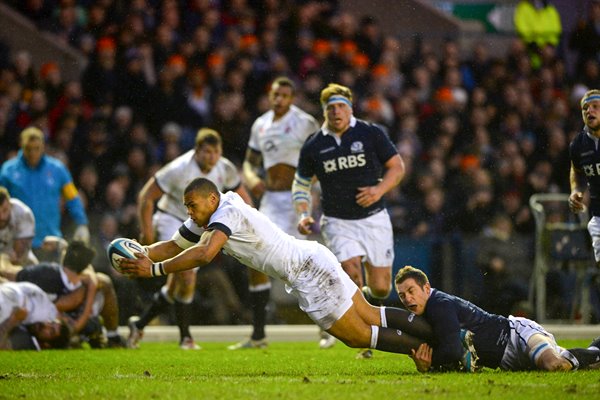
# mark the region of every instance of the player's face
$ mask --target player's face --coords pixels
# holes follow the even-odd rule
[[[399,297],[405,307],[410,311],[417,315],[422,315],[425,311],[425,306],[430,294],[431,288],[429,283],[426,283],[423,287],[419,286],[413,278],[410,278],[397,285],[397,289]]]
[[[271,108],[275,113],[276,117],[280,117],[289,111],[294,99],[292,88],[288,86],[282,86],[278,84],[274,84],[271,88],[269,95],[269,101]]]
[[[588,127],[591,131],[598,132],[600,131],[600,100],[593,100],[583,105],[582,114],[584,122]]]
[[[38,323],[32,325],[32,332],[37,339],[41,341],[50,341],[55,339],[60,336],[61,327],[61,323],[57,321],[48,322]]]
[[[197,191],[192,191],[184,194],[184,204],[187,210],[188,216],[200,227],[205,227],[208,223],[211,216],[217,208],[219,200],[217,196],[212,193],[207,197],[202,195]]]
[[[11,204],[9,199],[8,198],[4,200],[4,201],[0,206],[0,229],[5,229],[8,224],[10,220],[11,210]]]
[[[217,145],[204,144],[196,150],[196,159],[202,171],[206,173],[211,171],[220,159],[222,152],[221,146]]]
[[[328,128],[336,133],[342,133],[347,130],[349,126],[352,113],[352,108],[348,105],[344,103],[334,103],[328,105],[325,110],[324,114]]]
[[[44,143],[39,140],[30,140],[29,142],[24,144],[22,149],[23,151],[23,155],[27,164],[32,167],[34,167],[38,165],[44,153]]]

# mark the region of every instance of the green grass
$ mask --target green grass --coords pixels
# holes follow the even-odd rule
[[[319,350],[316,343],[272,343],[267,350],[227,351],[224,343],[203,343],[204,350],[195,352],[179,350],[175,343],[142,343],[140,350],[82,350],[27,352],[0,352],[0,399],[242,399],[367,399],[371,400],[432,398],[459,399],[566,399],[570,398],[589,399],[600,398],[600,371],[582,371],[567,373],[545,373],[541,372],[511,373],[487,370],[477,374],[452,373],[440,374],[420,374],[415,371],[412,361],[406,356],[377,352],[372,360],[355,360],[356,350],[350,349],[339,343],[331,350]],[[569,347],[585,347],[588,341],[562,341],[561,345]]]

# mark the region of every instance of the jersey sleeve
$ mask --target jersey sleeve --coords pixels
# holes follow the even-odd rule
[[[258,123],[258,119],[252,124],[250,136],[248,143],[248,148],[252,149],[252,150],[260,153],[260,146],[258,140]]]
[[[436,367],[454,364],[462,359],[463,348],[460,336],[461,327],[456,309],[452,302],[442,299],[427,305],[427,313],[426,317],[428,321],[433,327],[434,335],[432,366]]]
[[[232,233],[238,231],[240,225],[241,217],[238,211],[231,205],[228,205],[223,207],[219,207],[211,217],[207,228],[208,230],[216,229],[221,231],[227,235],[228,237],[232,235]]]
[[[178,169],[171,167],[171,164],[167,164],[161,168],[156,172],[154,176],[156,183],[163,193],[172,193],[172,186],[171,186],[173,182],[179,182],[179,180],[174,178],[177,173]]]
[[[382,164],[384,164],[392,157],[398,153],[396,146],[392,142],[387,134],[380,128],[372,124],[372,129],[375,135],[375,150],[378,157]]]
[[[177,244],[177,246],[185,250],[186,249],[191,247],[198,243],[202,234],[204,230],[196,225],[192,219],[188,218],[172,236],[172,240]]]
[[[299,176],[306,179],[310,179],[315,173],[314,159],[311,153],[308,140],[307,142],[305,142],[300,151],[298,164],[296,173]]]
[[[241,184],[241,178],[239,173],[236,167],[232,162],[227,159],[222,157],[221,160],[223,161],[225,174],[224,179],[224,191],[233,191],[237,189]]]
[[[14,234],[14,239],[22,239],[33,238],[35,235],[35,220],[34,215],[30,208],[23,203],[19,201],[17,204],[16,200],[12,207],[15,211],[15,215],[16,227]]]
[[[576,139],[575,139],[570,143],[569,148],[569,156],[572,163],[576,170],[580,170],[581,169],[579,157],[578,156]]]
[[[307,114],[304,117],[300,119],[300,129],[293,130],[296,136],[296,138],[301,145],[306,141],[306,139],[319,130],[320,128],[316,120],[311,115]]]

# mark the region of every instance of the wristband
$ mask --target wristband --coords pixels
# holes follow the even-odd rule
[[[154,277],[166,275],[164,268],[163,262],[159,262],[157,263],[153,263],[151,267],[151,275]]]

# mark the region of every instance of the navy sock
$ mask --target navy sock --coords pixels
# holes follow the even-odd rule
[[[263,290],[250,292],[250,303],[253,315],[253,331],[251,337],[252,340],[259,340],[265,338],[265,329],[267,312],[266,308],[270,297],[270,289],[265,289]]]
[[[150,307],[144,310],[141,315],[139,321],[135,322],[138,329],[142,329],[146,326],[157,316],[167,310],[170,304],[167,299],[163,295],[161,291],[155,293]]]
[[[398,329],[412,336],[425,339],[431,338],[433,334],[431,326],[422,316],[418,316],[413,313],[403,309],[389,307],[385,307],[385,318],[387,322],[387,327]]]
[[[378,350],[389,352],[405,354],[411,354],[411,349],[417,349],[424,341],[409,335],[397,329],[378,327],[378,335],[375,347]]]
[[[175,314],[176,320],[180,333],[180,339],[182,340],[186,337],[192,337],[190,331],[191,310],[192,304],[183,303],[176,300],[175,303]]]

